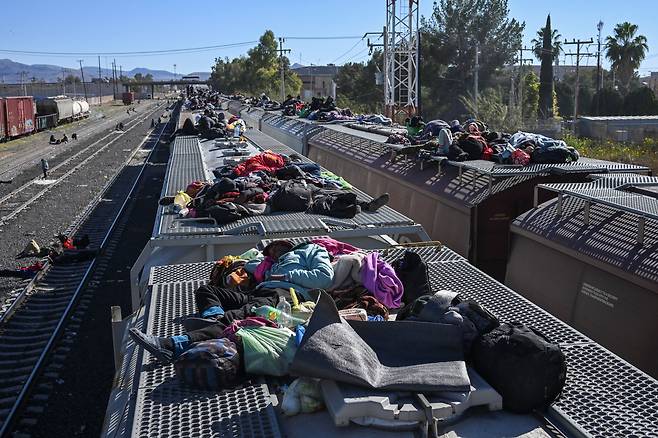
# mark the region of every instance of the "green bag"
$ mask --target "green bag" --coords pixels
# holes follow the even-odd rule
[[[244,360],[246,373],[253,374],[279,376],[287,375],[289,366],[293,359],[296,352],[296,345],[294,333],[290,330],[285,328],[276,328],[264,326],[265,327],[243,327],[235,334],[241,338],[244,350]]]

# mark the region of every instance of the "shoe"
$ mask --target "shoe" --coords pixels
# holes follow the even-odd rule
[[[174,352],[171,350],[164,347],[162,341],[167,338],[163,338],[146,334],[135,328],[131,328],[129,331],[131,338],[138,344],[154,356],[160,362],[167,365],[173,361]]]
[[[387,193],[385,193],[369,202],[365,207],[365,211],[371,212],[375,212],[380,208],[387,204],[388,203],[390,199],[390,195]]]
[[[219,319],[218,317],[209,317],[205,318],[201,317],[189,317],[182,321],[186,334],[192,331],[199,330],[218,323]]]

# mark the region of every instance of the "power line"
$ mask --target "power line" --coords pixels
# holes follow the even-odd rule
[[[343,62],[343,64],[344,64],[361,55],[370,49],[367,47],[365,48],[359,52],[358,52]]]
[[[347,55],[353,50],[363,41],[363,36],[361,39],[354,44],[351,48],[341,55],[331,62],[333,64],[334,64],[339,60],[346,56]]]
[[[144,51],[124,52],[57,52],[35,51],[4,49],[0,48],[0,53],[7,53],[27,55],[61,56],[136,56],[160,54],[182,53],[189,52],[211,50],[225,48],[229,48],[258,43],[258,41],[248,41],[236,43],[188,48]]]
[[[362,39],[362,36],[286,36],[283,38],[294,40],[328,40],[349,39]]]

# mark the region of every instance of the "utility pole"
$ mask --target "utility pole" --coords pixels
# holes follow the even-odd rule
[[[23,91],[23,95],[26,96],[27,96],[26,86],[25,79],[27,73],[26,71],[22,71],[20,72],[21,76],[21,86]]]
[[[285,75],[283,57],[283,53],[290,53],[292,49],[284,49],[283,46],[285,39],[279,36],[279,50],[278,50],[280,57],[281,79],[281,102],[285,101]]]
[[[177,77],[177,73],[176,68],[177,70],[177,64],[173,64],[174,72],[174,81],[176,81]]]
[[[532,58],[523,58],[523,52],[532,51],[532,49],[527,47],[521,46],[519,50],[519,93],[519,105],[521,122],[523,122],[523,90],[525,83],[523,73],[523,66],[525,61],[532,61]]]
[[[66,69],[62,68],[62,82],[63,90],[62,94],[66,95],[65,80],[65,70]]]
[[[598,93],[602,87],[602,81],[601,58],[601,33],[604,23],[600,20],[597,25],[598,35],[597,63],[597,72],[596,89]],[[598,102],[597,105],[598,107]],[[598,110],[597,113],[598,115]]]
[[[576,80],[574,100],[574,124],[573,126],[575,131],[578,114],[578,106],[579,84],[579,63],[581,55],[580,49],[582,45],[588,44],[592,44],[593,40],[591,38],[588,40],[577,40],[573,39],[571,43],[565,40],[564,45],[577,45],[576,53],[567,53],[566,55],[572,56],[575,55],[576,57]],[[583,53],[582,56],[596,56],[596,55],[588,53]]]
[[[367,45],[369,49],[369,55],[372,55],[373,51],[375,47],[384,47],[384,54],[386,54],[388,50],[387,41],[387,31],[386,26],[384,26],[382,32],[367,32],[363,35],[362,39],[367,37],[369,35],[376,35],[384,38],[384,42],[381,44],[371,43],[369,36],[367,39]],[[388,73],[387,75],[386,59],[384,59],[383,72],[382,74],[384,87],[384,105],[382,113],[386,113],[388,110],[387,102],[390,100],[388,96],[388,88],[386,84],[389,78]]]
[[[82,81],[85,99],[85,101],[88,101],[87,92],[86,86],[84,78],[84,73],[82,65],[83,60],[81,59],[77,61],[79,61],[81,74]]]
[[[116,101],[118,92],[118,88],[117,79],[118,81],[117,72],[117,68],[116,61],[114,58],[112,63],[113,67],[113,71],[114,79],[113,84],[114,98]]]
[[[99,107],[102,103],[102,87],[101,68],[101,60],[99,55],[98,58],[98,85],[99,91],[98,95],[99,101]]]
[[[475,44],[475,58],[474,81],[474,99],[475,115],[474,113],[475,118],[478,118],[478,107],[479,83],[478,85],[479,79],[479,43],[476,39]]]

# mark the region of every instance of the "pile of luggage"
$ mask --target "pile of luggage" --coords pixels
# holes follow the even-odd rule
[[[442,120],[435,120],[425,123],[422,118],[416,116],[406,121],[407,135],[393,134],[388,138],[387,143],[407,145],[423,145],[435,155],[445,156],[451,161],[485,160],[501,164],[526,166],[533,163],[542,164],[556,164],[574,162],[579,159],[579,153],[575,148],[568,146],[564,141],[554,139],[538,134],[519,131],[513,134],[491,130],[484,122],[473,119],[468,120],[462,125],[457,119],[449,123]]]
[[[277,376],[284,381],[281,410],[287,415],[316,411],[335,401],[330,394],[358,391],[360,396],[405,393],[425,394],[428,398],[470,393],[475,370],[501,395],[504,408],[513,412],[526,413],[549,406],[561,393],[566,377],[565,357],[559,347],[540,332],[517,322],[502,322],[478,303],[450,290],[432,290],[426,265],[418,253],[408,250],[389,263],[384,255],[374,251],[364,251],[346,243],[328,238],[315,238],[298,244],[284,240],[272,241],[262,251],[253,248],[240,255],[223,257],[214,264],[208,283],[195,291],[197,313],[184,320],[185,334],[166,338],[148,335],[136,329],[129,331],[133,339],[165,364],[173,363],[181,384],[205,390],[221,390],[235,387],[254,376]]]

